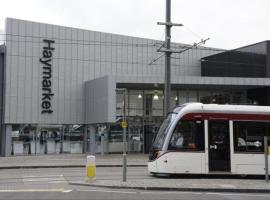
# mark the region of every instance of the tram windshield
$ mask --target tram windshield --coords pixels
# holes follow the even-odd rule
[[[158,150],[162,148],[164,142],[167,135],[169,129],[176,116],[178,113],[183,107],[181,106],[182,107],[177,107],[174,111],[174,112],[168,114],[167,118],[164,120],[161,126],[153,143],[152,149]]]

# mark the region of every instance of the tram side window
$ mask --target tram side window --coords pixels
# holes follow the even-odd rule
[[[204,151],[204,122],[202,121],[179,121],[173,133],[169,143],[168,150],[185,151]]]
[[[265,122],[252,122],[248,121],[250,122],[234,122],[234,148],[235,152],[240,152],[259,153],[263,153],[264,149],[264,136],[270,136],[270,124]]]

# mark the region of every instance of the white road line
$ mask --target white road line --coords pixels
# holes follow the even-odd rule
[[[62,188],[60,189],[22,189],[6,190],[0,190],[0,193],[7,193],[22,192],[62,192],[66,191]]]
[[[56,175],[44,175],[40,176],[42,175],[34,176],[23,176],[23,178],[42,178],[55,177],[63,177],[63,174],[59,174],[61,175],[58,174]]]
[[[154,194],[158,195],[163,194],[195,194],[193,193],[198,194],[204,194],[201,192],[195,192],[189,191],[191,192],[187,191],[143,191],[139,193],[146,194]]]
[[[269,195],[254,194],[250,194],[238,193],[216,193],[212,192],[214,193],[204,193],[206,194],[213,195],[228,196],[240,196],[244,197],[242,196],[253,197],[269,197]]]
[[[78,160],[76,161],[81,160],[83,159],[79,158],[72,158],[68,159],[62,158],[49,158],[45,160],[55,160],[59,161],[66,160],[70,161],[73,160]]]
[[[51,182],[47,182],[47,184],[56,184],[67,183],[67,181],[49,181]]]
[[[23,179],[24,182],[40,182],[55,181],[65,181],[65,179],[61,178],[38,178],[34,179]]]
[[[87,189],[85,190],[77,190],[75,191],[86,192],[97,192],[112,193],[116,193],[131,194],[138,194],[138,192],[126,191],[122,191],[108,190],[97,190],[91,189]]]
[[[68,193],[72,191],[73,190],[64,190],[63,193]]]
[[[23,182],[26,184],[35,184],[36,182],[49,183],[47,184],[54,183],[52,184],[59,183],[67,183],[67,182],[63,175],[61,173],[60,175],[56,175],[40,176],[23,176],[22,179],[23,177]]]

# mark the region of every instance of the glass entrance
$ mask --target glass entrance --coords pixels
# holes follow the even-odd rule
[[[30,155],[49,154],[72,153],[82,153],[83,139],[83,125],[54,125],[46,126],[20,125],[12,125],[12,155]]]
[[[229,127],[229,122],[227,121],[209,121],[209,171],[230,171],[230,158]]]
[[[63,147],[62,138],[62,132],[60,128],[41,128],[37,131],[35,139],[36,141],[36,142],[32,144],[35,149],[35,154],[57,154],[62,153],[62,145]]]

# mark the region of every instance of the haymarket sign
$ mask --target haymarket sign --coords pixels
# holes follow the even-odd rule
[[[56,49],[51,46],[56,42],[54,40],[50,40],[44,39],[43,42],[43,47],[42,56],[39,60],[42,65],[42,77],[41,82],[42,88],[41,107],[42,107],[41,114],[49,114],[53,113],[52,106],[52,99],[54,95],[54,94],[52,91],[52,61],[53,51]]]

